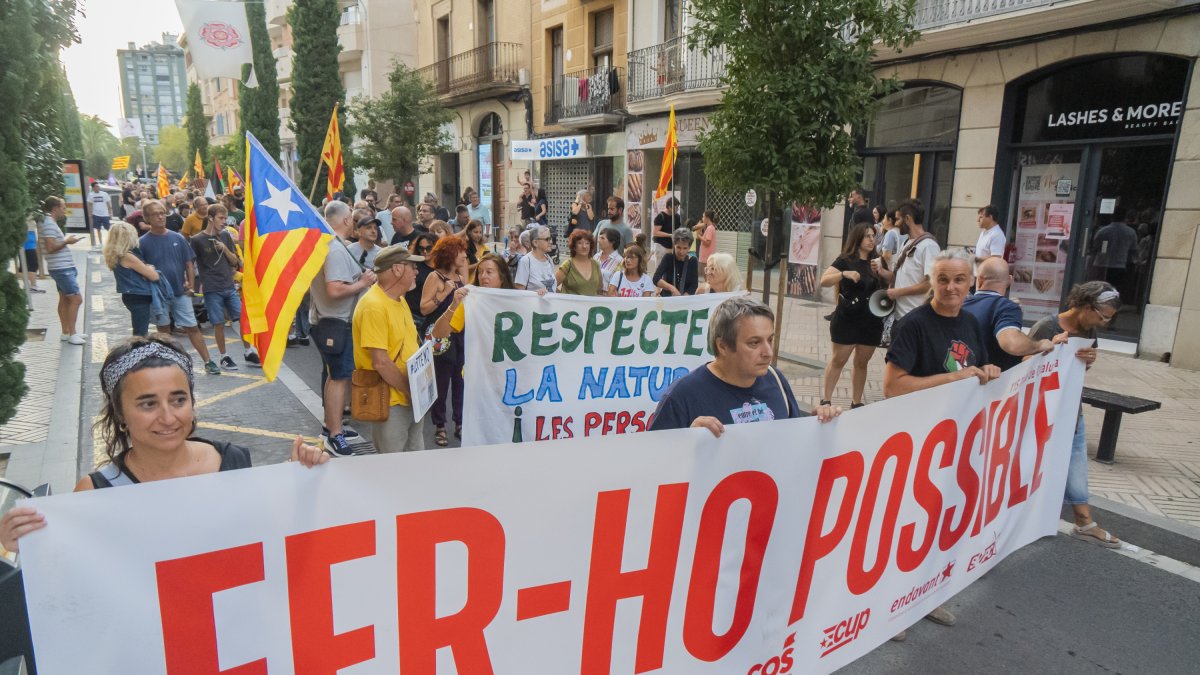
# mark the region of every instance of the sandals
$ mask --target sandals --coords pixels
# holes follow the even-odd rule
[[[1077,526],[1072,529],[1069,535],[1073,538],[1092,543],[1111,549],[1120,549],[1123,543],[1118,539],[1114,537],[1108,532],[1101,529],[1094,520],[1088,524],[1081,527]],[[1102,537],[1100,533],[1104,533]]]
[[[448,445],[448,440],[445,428],[443,427],[438,427],[435,431],[434,439],[437,446],[444,447]]]

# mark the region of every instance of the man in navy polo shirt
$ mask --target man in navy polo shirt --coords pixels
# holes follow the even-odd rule
[[[1051,340],[1033,340],[1024,333],[1022,325],[1022,311],[1019,305],[1004,296],[1011,280],[1008,263],[1001,257],[989,257],[978,264],[976,284],[977,292],[963,301],[962,310],[974,316],[986,334],[987,350],[992,362],[1004,371],[1020,363],[1025,356],[1052,351],[1054,344]]]

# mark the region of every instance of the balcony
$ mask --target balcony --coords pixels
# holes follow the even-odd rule
[[[1036,35],[1044,35],[1114,21],[1176,7],[1181,0],[1077,0],[1070,2],[1062,0],[917,0],[914,9],[913,26],[922,32],[921,38],[901,53],[905,57],[976,46]],[[885,61],[900,54],[884,48],[879,50],[876,58]]]
[[[280,82],[287,82],[291,80],[293,65],[293,53],[291,49],[287,47],[281,47],[273,51],[273,55],[276,61],[277,79]]]
[[[628,56],[628,96],[630,113],[650,112],[655,106],[636,105],[670,96],[678,98],[689,107],[719,102],[727,58],[723,45],[706,54],[702,46],[689,47],[685,36],[646,48],[630,52]]]
[[[444,105],[457,105],[520,90],[521,62],[525,46],[519,43],[493,42],[478,48],[441,60],[418,71],[432,86]]]
[[[347,8],[341,15],[336,32],[341,50],[339,54],[339,63],[345,64],[362,59],[363,41],[364,41],[362,15],[357,6]]]
[[[579,129],[618,125],[624,116],[626,79],[624,69],[611,67],[604,67],[581,71],[561,77],[546,88],[547,109],[545,118],[546,124],[557,124],[568,129]]]

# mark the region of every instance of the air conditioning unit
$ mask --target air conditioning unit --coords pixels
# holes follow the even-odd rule
[[[528,86],[530,82],[529,73],[528,68],[521,68],[518,72],[518,83],[522,86]]]

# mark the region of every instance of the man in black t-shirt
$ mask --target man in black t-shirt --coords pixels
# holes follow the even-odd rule
[[[652,237],[654,243],[666,250],[672,249],[672,233],[683,225],[676,210],[681,203],[674,197],[670,197],[666,202],[664,211],[656,215],[653,221]],[[660,251],[660,258],[664,251]]]
[[[801,410],[786,379],[770,365],[773,355],[774,315],[768,307],[748,297],[740,296],[725,300],[713,310],[709,324],[709,345],[715,359],[673,383],[660,401],[650,424],[650,430],[704,427],[718,437],[724,432],[724,425],[765,421],[815,415],[825,423],[840,414],[841,408],[829,405],[819,406],[810,413]]]
[[[960,248],[939,252],[934,260],[931,277],[933,296],[930,302],[914,309],[897,322],[887,354],[884,378],[884,393],[889,398],[968,378],[975,377],[983,384],[1000,376],[1000,368],[990,364],[985,333],[973,315],[962,311],[962,303],[968,296],[973,280],[971,256]],[[940,605],[925,617],[944,626],[952,626],[957,617]],[[891,638],[896,641],[905,640],[906,630]]]

